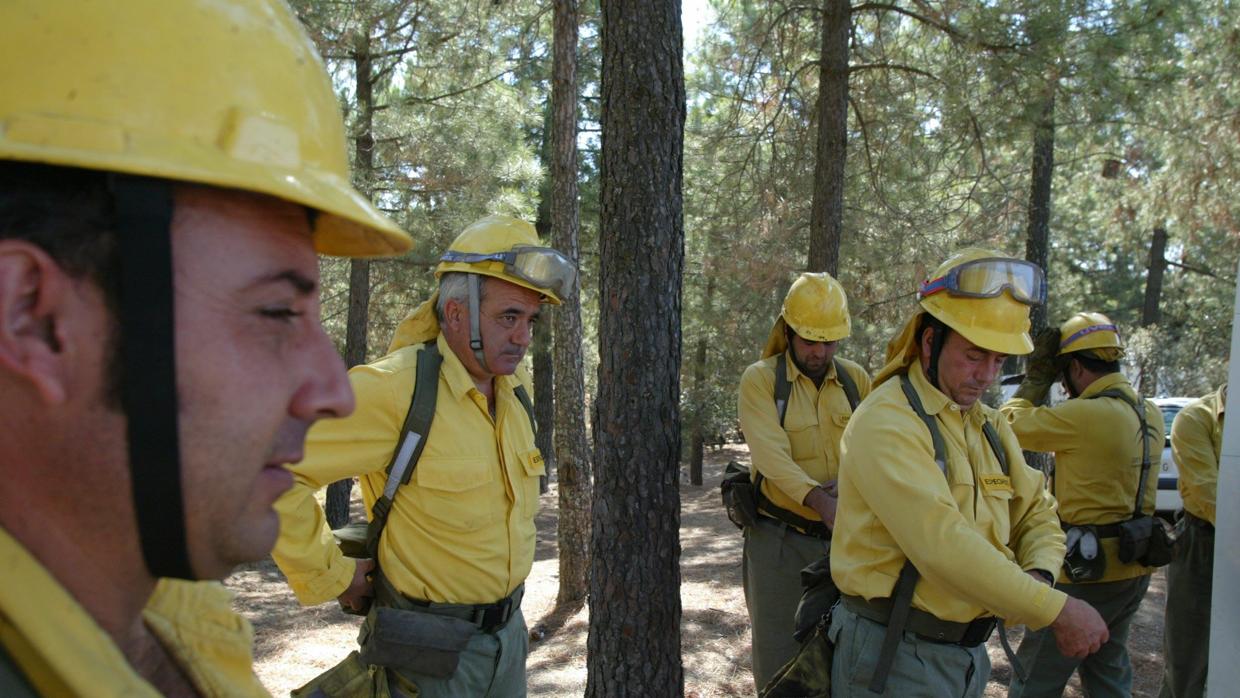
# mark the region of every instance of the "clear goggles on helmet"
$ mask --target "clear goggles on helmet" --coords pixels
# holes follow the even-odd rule
[[[1007,258],[986,258],[966,262],[950,270],[945,276],[922,283],[918,297],[923,298],[945,290],[951,296],[974,298],[995,298],[1006,290],[1018,302],[1033,305],[1044,303],[1046,299],[1045,277],[1040,267],[1027,261]]]
[[[440,258],[442,262],[473,264],[489,262],[503,262],[505,274],[528,283],[532,286],[552,294],[561,299],[566,297],[576,274],[575,266],[569,259],[556,250],[544,247],[519,246],[505,252],[489,253],[468,253],[449,250]]]

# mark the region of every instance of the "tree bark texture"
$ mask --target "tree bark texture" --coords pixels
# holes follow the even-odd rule
[[[694,401],[695,417],[692,426],[690,453],[690,484],[696,486],[703,485],[703,469],[705,438],[705,410],[706,406],[705,385],[707,354],[707,336],[704,328],[696,346],[692,372],[693,378],[692,396]],[[703,308],[703,318],[710,318],[713,310],[713,299],[715,288],[715,277],[708,264],[706,268],[707,286],[705,292]]]
[[[555,415],[555,369],[553,361],[554,330],[552,325],[548,324],[539,327],[533,342],[534,411],[538,427],[536,438],[536,446],[543,455],[545,469],[547,474],[540,477],[540,493],[546,493],[549,489],[549,476],[557,468],[557,460],[555,456],[554,436],[556,432]]]
[[[353,52],[356,69],[355,87],[359,117],[354,143],[355,147],[354,174],[359,190],[369,192],[374,166],[373,105],[373,82],[369,34],[358,31]],[[351,367],[366,362],[370,293],[370,260],[354,258],[350,262],[350,278],[346,327],[345,359],[347,366]],[[334,529],[348,524],[352,478],[329,484],[325,500],[325,514],[329,524]]]
[[[1054,113],[1055,103],[1055,86],[1052,82],[1042,100],[1033,132],[1033,151],[1026,245],[1026,259],[1042,268],[1048,279],[1049,220],[1051,211],[1055,137]],[[1053,472],[1054,461],[1051,453],[1024,450],[1025,462],[1049,476]],[[1030,313],[1031,333],[1034,337],[1047,326],[1047,312],[1045,304],[1033,305]]]
[[[848,111],[850,1],[846,0],[823,0],[821,47],[819,66],[818,127],[808,260],[808,271],[837,274],[843,225],[843,203]]]
[[[1167,231],[1163,226],[1154,228],[1148,266],[1148,273],[1145,291],[1141,325],[1146,328],[1157,324],[1161,321],[1160,301],[1164,275],[1167,265],[1165,254],[1167,242]],[[1149,396],[1155,395],[1157,390],[1157,363],[1146,358],[1140,367],[1139,390],[1142,395]]]
[[[559,586],[557,604],[579,604],[585,600],[588,589],[590,525],[591,471],[584,412],[585,400],[579,274],[554,314],[555,414],[559,509],[558,545],[559,549]],[[577,138],[577,90],[576,63],[578,32],[577,0],[555,0],[553,10],[553,54],[551,142],[551,221],[553,246],[575,262],[580,273]]]
[[[558,463],[554,437],[557,430],[555,406],[554,328],[553,322],[555,311],[544,308],[542,323],[534,339],[533,354],[535,413],[539,428],[536,438],[536,445],[543,456],[546,475],[540,477],[540,493],[549,492],[549,475],[557,471]],[[535,227],[540,240],[549,241],[552,235],[550,175],[542,179],[539,189],[539,202]],[[551,143],[552,106],[549,99],[544,112],[542,136],[539,148],[541,164],[549,172],[552,166]]]
[[[681,356],[681,290],[684,250],[682,181],[685,92],[682,61],[681,3],[677,0],[602,0],[602,127],[600,239],[599,389],[594,417],[596,475],[593,500],[586,696],[681,696],[684,690],[680,651],[679,491],[678,484],[680,447],[679,372]]]
[[[1051,212],[1055,138],[1054,112],[1055,108],[1054,85],[1048,89],[1042,101],[1037,122],[1034,129],[1030,198],[1028,208],[1028,219],[1026,243],[1026,260],[1036,264],[1050,277],[1048,266],[1049,232],[1049,221]],[[1046,305],[1034,305],[1031,314],[1031,330],[1035,334],[1047,326]]]

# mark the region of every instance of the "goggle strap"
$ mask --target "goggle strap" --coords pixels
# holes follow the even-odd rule
[[[1110,331],[1115,332],[1118,337],[1119,331],[1116,325],[1112,324],[1105,324],[1103,325],[1092,325],[1079,330],[1060,343],[1060,349],[1063,349],[1075,341],[1090,334],[1101,331]]]

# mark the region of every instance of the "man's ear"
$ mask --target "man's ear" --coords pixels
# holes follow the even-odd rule
[[[444,302],[444,327],[454,331],[459,328],[462,322],[467,321],[467,312],[463,303],[459,300],[450,298]]]
[[[71,280],[46,252],[31,243],[17,240],[0,240],[0,369],[19,382],[24,381],[49,404],[58,404],[64,401],[66,392],[65,303],[71,294]]]

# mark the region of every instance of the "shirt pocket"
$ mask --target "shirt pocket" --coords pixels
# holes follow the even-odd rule
[[[822,440],[820,436],[821,431],[816,424],[786,426],[784,430],[787,435],[787,443],[792,451],[792,459],[801,465],[816,459],[822,455]]]
[[[531,519],[535,516],[539,508],[541,489],[540,478],[546,474],[545,463],[539,449],[535,448],[519,454],[519,459],[524,475],[521,479],[521,511],[524,516]]]
[[[991,526],[995,540],[1002,545],[1007,545],[1011,536],[1011,521],[1010,510],[1013,493],[1010,477],[994,474],[979,474],[980,506],[982,510],[979,514],[979,518],[984,516]]]
[[[503,497],[494,495],[495,472],[492,464],[483,458],[438,456],[422,459],[417,465],[416,471],[418,507],[429,520],[427,528],[440,528],[457,531],[475,531],[494,520],[503,508]]]

